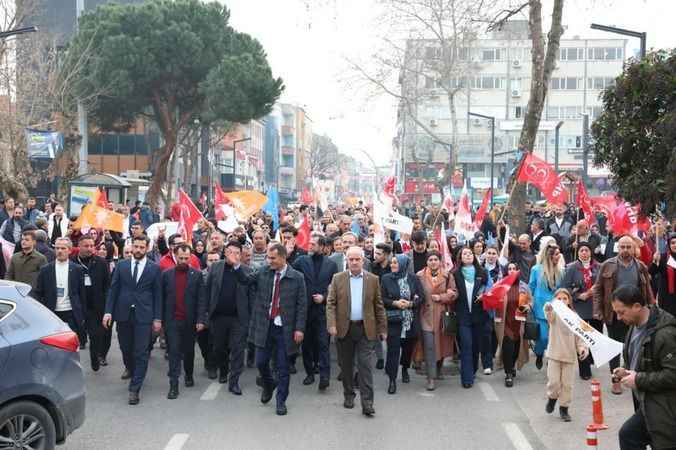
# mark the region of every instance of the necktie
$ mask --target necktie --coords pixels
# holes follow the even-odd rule
[[[135,261],[134,263],[133,276],[132,274],[135,283],[137,283],[138,269],[139,261]]]
[[[270,314],[270,318],[272,319],[276,318],[279,314],[280,288],[280,273],[276,273],[275,277],[274,290],[271,309]]]

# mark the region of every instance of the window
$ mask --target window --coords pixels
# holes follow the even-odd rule
[[[463,48],[458,48],[456,49],[456,53],[457,59],[461,60],[462,61],[467,61],[469,58],[470,53],[470,49],[466,47],[461,47]]]
[[[7,316],[14,310],[14,305],[10,303],[0,302],[0,320],[4,319]]]
[[[482,61],[497,61],[501,60],[501,50],[499,49],[483,49],[481,52],[481,57]]]
[[[520,106],[516,106],[515,109],[515,118],[521,118],[522,116],[522,107]]]
[[[470,77],[469,80],[470,84],[470,88],[483,89],[503,89],[505,86],[505,78],[497,76],[481,76],[477,77]]]
[[[550,119],[560,119],[559,112],[559,108],[555,106],[553,107],[551,106],[547,108],[547,118]]]
[[[603,110],[604,109],[600,106],[595,106],[591,107],[587,108],[588,113],[590,116],[590,120],[593,121],[597,119],[601,114]]]
[[[588,89],[601,90],[605,89],[614,85],[615,80],[611,77],[594,77],[588,79],[587,85]]]
[[[579,60],[584,60],[584,48],[560,48],[560,60],[574,61]]]
[[[555,77],[551,79],[550,86],[552,90],[573,90],[582,89],[583,85],[582,78],[570,77],[563,77],[559,78]]]
[[[288,167],[293,168],[294,166],[294,160],[293,155],[282,155],[282,159],[281,164],[282,167]]]
[[[608,48],[604,47],[599,47],[595,48],[588,48],[588,60],[623,60],[623,48],[619,48],[611,47]]]
[[[521,89],[521,79],[511,79],[510,82],[510,89],[513,91],[520,91]]]
[[[426,47],[425,51],[425,55],[426,59],[439,59],[441,56],[441,49],[437,47]]]

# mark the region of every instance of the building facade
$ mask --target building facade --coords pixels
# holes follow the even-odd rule
[[[526,21],[513,21],[504,29],[485,38],[475,39],[467,46],[457,50],[458,60],[466,64],[467,70],[447,81],[452,88],[458,88],[455,97],[457,152],[454,171],[460,171],[462,180],[474,188],[490,187],[491,157],[491,128],[489,120],[467,115],[471,112],[495,118],[494,162],[494,185],[500,193],[510,172],[528,104],[531,79],[531,44]],[[601,114],[602,104],[599,97],[603,89],[614,83],[614,78],[621,73],[625,57],[626,41],[622,39],[585,39],[575,36],[569,39],[562,39],[556,67],[553,73],[534,150],[539,157],[554,165],[556,158],[560,171],[581,172],[583,165],[582,157],[583,113],[588,115],[590,124]],[[441,169],[447,170],[450,158],[449,143],[453,141],[451,113],[446,89],[438,78],[413,70],[403,70],[400,79],[403,98],[415,98],[415,108],[400,107],[394,149],[399,186],[412,200],[428,198],[438,190],[434,182]],[[434,63],[443,57],[438,41],[412,40],[407,43],[407,63],[416,67],[434,67]],[[437,142],[414,120],[414,116],[445,142]],[[598,189],[604,190],[606,179],[591,180]],[[557,158],[554,128],[560,123]]]

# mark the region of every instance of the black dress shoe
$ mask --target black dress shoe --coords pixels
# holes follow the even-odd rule
[[[319,367],[317,366],[315,366],[313,370],[314,374],[316,375],[320,373]]]
[[[394,379],[390,379],[388,390],[388,394],[395,394],[397,389],[396,382],[396,380]]]
[[[126,380],[131,378],[131,374],[129,370],[125,369],[121,377],[122,380]]]
[[[252,359],[247,359],[247,360],[246,364],[247,368],[254,368],[255,366],[255,361]]]
[[[128,401],[129,405],[135,405],[139,404],[140,401],[139,394],[138,392],[129,392],[129,397]]]
[[[509,388],[513,387],[513,379],[510,374],[505,377],[505,386]]]
[[[171,384],[170,387],[169,391],[167,395],[167,399],[176,399],[178,396],[179,394],[178,385],[177,383],[175,384]]]
[[[305,379],[303,381],[303,385],[310,385],[314,383],[315,382],[315,378],[314,375],[307,375]]]
[[[291,364],[289,367],[289,374],[296,374],[297,372],[297,370],[295,364]]]
[[[565,422],[571,422],[572,419],[568,411],[568,407],[560,407],[559,410],[561,419]]]
[[[228,390],[233,394],[236,395],[242,395],[242,391],[238,383],[238,379],[230,382]]]
[[[212,380],[217,378],[217,370],[213,369],[208,369],[208,378]]]
[[[276,414],[279,416],[283,416],[287,414],[287,408],[285,404],[283,402],[282,404],[278,404],[276,408]]]
[[[221,370],[219,374],[218,381],[221,384],[225,384],[228,380],[228,373],[222,370]]]
[[[410,377],[407,369],[406,368],[402,368],[402,382],[405,383],[409,383],[410,381]]]
[[[549,398],[545,409],[548,414],[551,414],[554,410],[557,399],[553,399]]]
[[[384,368],[384,359],[378,359],[376,365],[376,369],[381,370]]]
[[[362,413],[364,416],[371,417],[375,414],[375,411],[373,407],[371,406],[364,406],[362,409]]]
[[[99,360],[99,365],[102,366],[107,366],[108,364],[106,359],[102,357],[100,357]]]
[[[324,379],[320,378],[319,384],[318,387],[319,390],[322,391],[326,390],[329,387],[330,383],[328,378]]]
[[[537,356],[536,359],[536,364],[535,364],[537,369],[540,370],[542,369],[543,365],[543,356]]]
[[[463,383],[462,386],[463,388],[468,389],[473,387],[473,384],[471,383]]]
[[[186,376],[185,379],[184,383],[186,387],[193,387],[195,383],[194,382],[194,378],[191,376]]]
[[[94,372],[97,372],[100,368],[100,363],[98,359],[99,358],[93,358],[91,361],[91,367]]]
[[[354,407],[354,397],[346,397],[344,400],[344,405],[343,403],[344,408],[349,409],[353,409]]]
[[[273,395],[276,384],[269,385],[264,383],[263,390],[261,396],[261,401],[263,404],[267,404],[271,399]]]

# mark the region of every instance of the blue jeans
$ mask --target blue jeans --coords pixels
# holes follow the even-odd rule
[[[618,436],[621,450],[645,450],[651,442],[650,436],[647,429],[644,416],[641,412],[637,412],[628,419],[627,419],[620,429]]]
[[[461,384],[473,384],[476,371],[478,367],[479,356],[481,340],[485,327],[484,323],[459,325],[458,336],[460,340],[460,360]]]
[[[274,356],[276,365],[276,369],[278,382],[276,398],[278,405],[284,404],[288,396],[289,390],[289,360],[287,356],[287,346],[285,340],[283,327],[277,326],[271,321],[270,323],[265,347],[256,347],[256,363],[263,381],[268,386],[274,386],[274,381],[270,367],[270,360]]]
[[[543,356],[546,349],[548,345],[548,324],[547,320],[543,318],[544,319],[536,318],[539,325],[540,333],[540,337],[536,342],[534,351],[537,356]]]
[[[483,327],[481,339],[481,346],[480,350],[481,356],[482,366],[484,369],[488,368],[493,369],[493,360],[495,355],[493,337],[493,320],[491,319],[483,323]]]

